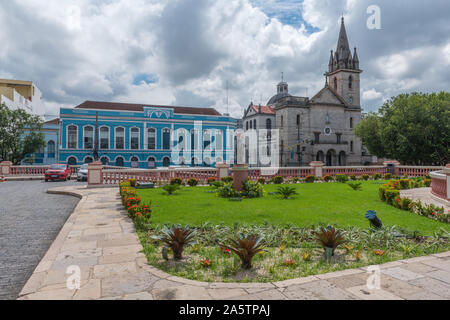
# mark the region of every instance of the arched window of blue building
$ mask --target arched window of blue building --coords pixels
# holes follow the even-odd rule
[[[124,167],[124,158],[119,156],[119,157],[116,158],[116,162],[115,165],[119,167]]]
[[[217,130],[216,129],[215,134],[216,150],[223,150],[223,134],[222,130]]]
[[[148,160],[148,168],[150,169],[154,169],[156,166],[156,159],[153,157],[149,157]]]
[[[50,140],[47,145],[47,153],[49,158],[54,158],[55,156],[55,142],[51,140]]]
[[[139,128],[131,128],[131,148],[132,149],[136,150],[139,149]]]
[[[148,128],[147,130],[148,134],[148,140],[147,145],[148,143],[148,149],[151,150],[155,150],[156,148],[156,129],[152,128]]]
[[[100,130],[100,149],[109,149],[109,128],[107,127],[101,127]]]
[[[93,149],[94,135],[94,128],[91,126],[85,126],[83,130],[84,149]]]
[[[203,146],[204,150],[210,150],[211,148],[211,135],[209,130],[204,130],[203,137]]]
[[[168,157],[164,157],[163,160],[163,166],[165,167],[169,167],[171,162],[170,158]]]
[[[109,165],[109,161],[108,157],[104,156],[100,158],[100,162],[101,161],[103,165]]]
[[[115,149],[119,149],[120,150],[125,148],[125,129],[121,127],[117,127],[115,130]],[[123,162],[123,157],[122,160]]]
[[[166,128],[164,129],[163,130],[163,149],[166,150],[170,150],[170,129]],[[169,160],[169,166],[170,164],[170,158]]]
[[[77,148],[78,134],[78,130],[77,126],[73,125],[69,125],[71,126],[68,126],[68,137],[67,148],[70,149],[75,149]]]
[[[69,157],[67,161],[67,162],[69,166],[73,166],[77,165],[77,159],[74,157]]]
[[[138,168],[139,166],[139,159],[136,157],[132,157],[131,160],[131,167],[134,168]]]

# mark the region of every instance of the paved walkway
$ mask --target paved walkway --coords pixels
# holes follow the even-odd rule
[[[20,291],[56,237],[80,199],[68,196],[51,195],[46,193],[49,187],[72,185],[74,182],[64,182],[46,183],[39,181],[28,181],[26,182],[10,182],[0,183],[0,300],[7,299],[16,299]]]
[[[49,250],[20,294],[20,299],[192,299],[196,300],[211,299],[250,299],[254,300],[289,299],[450,299],[450,252],[389,263],[381,266],[381,290],[368,290],[366,283],[370,275],[366,268],[354,269],[290,280],[270,283],[211,283],[192,281],[170,275],[148,265],[135,231],[133,223],[121,208],[117,188],[104,189],[61,188],[57,191],[81,194],[83,198]],[[81,268],[81,288],[77,290],[67,289],[66,282],[67,278],[66,267],[76,265]]]
[[[415,189],[401,190],[400,193],[402,197],[406,197],[415,201],[419,200],[424,204],[432,204],[439,207],[444,207],[444,213],[450,213],[450,206],[445,204],[449,202],[444,203],[444,200],[439,200],[441,201],[436,200],[435,196],[431,196],[431,188],[417,188]]]

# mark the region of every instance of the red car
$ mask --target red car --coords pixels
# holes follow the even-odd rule
[[[50,180],[69,180],[71,175],[71,171],[69,165],[65,164],[52,164],[45,172],[45,181],[47,182]]]

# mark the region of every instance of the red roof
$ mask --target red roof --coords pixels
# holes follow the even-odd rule
[[[191,114],[200,115],[220,116],[222,115],[216,110],[212,108],[183,107],[175,106],[147,105],[149,104],[132,104],[124,103],[106,102],[90,101],[86,101],[74,108],[81,109],[96,109],[105,110],[122,111],[126,111],[143,112],[145,107],[168,108],[174,109],[174,113],[179,114]]]
[[[268,106],[262,106],[253,105],[251,106],[256,113],[259,113],[259,108],[261,107],[261,113],[264,114],[275,114],[275,110],[272,107]]]
[[[55,118],[55,119],[44,122],[44,124],[59,124],[60,120],[59,118]]]

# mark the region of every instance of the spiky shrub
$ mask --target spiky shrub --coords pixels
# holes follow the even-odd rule
[[[170,184],[173,185],[181,185],[183,182],[181,178],[173,178],[170,180]]]
[[[241,267],[244,269],[250,269],[252,266],[252,260],[255,255],[263,251],[265,246],[265,242],[262,236],[256,235],[246,235],[241,233],[238,239],[230,239],[231,245],[230,247],[220,243],[220,247],[224,250],[229,250],[234,253],[240,258],[242,263]]]
[[[305,182],[307,183],[311,183],[315,182],[316,178],[314,175],[308,175],[307,177],[306,175]]]
[[[189,245],[195,243],[194,239],[197,233],[196,229],[191,229],[189,226],[183,227],[180,225],[173,225],[170,229],[165,225],[161,231],[161,235],[153,237],[153,238],[161,241],[166,244],[166,246],[172,250],[173,254],[174,260],[180,260],[183,258],[182,255],[184,248]]]
[[[322,245],[325,251],[327,247],[328,248],[332,248],[332,255],[334,255],[335,249],[340,245],[346,242],[346,241],[342,232],[337,230],[333,227],[324,228],[322,227],[317,231],[312,232],[315,236],[318,243]]]
[[[179,188],[179,185],[177,184],[168,184],[170,185],[165,185],[161,188],[169,195],[170,195],[174,194]]]
[[[356,191],[360,191],[361,189],[361,182],[349,182],[348,184],[350,188],[351,188]]]
[[[211,177],[207,179],[207,183],[210,185],[212,185],[214,181],[215,182],[216,182],[216,178]]]
[[[333,181],[333,177],[330,175],[326,175],[323,177],[323,181],[326,182],[328,182]]]
[[[266,182],[267,181],[263,178],[259,178],[258,181],[260,184],[265,184]]]
[[[350,179],[354,181],[355,181],[357,180],[357,176],[353,174],[351,176],[350,174]]]
[[[370,176],[368,174],[364,174],[360,177],[362,177],[362,179],[366,181],[369,180]]]
[[[284,178],[281,176],[276,176],[272,178],[272,182],[275,184],[282,184],[284,182]]]
[[[198,180],[194,178],[189,179],[187,180],[187,184],[192,187],[197,186],[198,184]]]
[[[342,183],[344,183],[348,181],[348,176],[344,174],[337,174],[336,177],[336,181]]]
[[[229,183],[233,182],[233,178],[230,176],[226,176],[228,177],[224,177],[220,180],[225,183]]]
[[[384,175],[384,179],[387,180],[393,179],[392,178],[392,174],[391,173],[387,173]]]
[[[298,194],[297,193],[295,187],[289,186],[279,186],[276,193],[281,196],[282,199],[288,199],[293,196]]]

